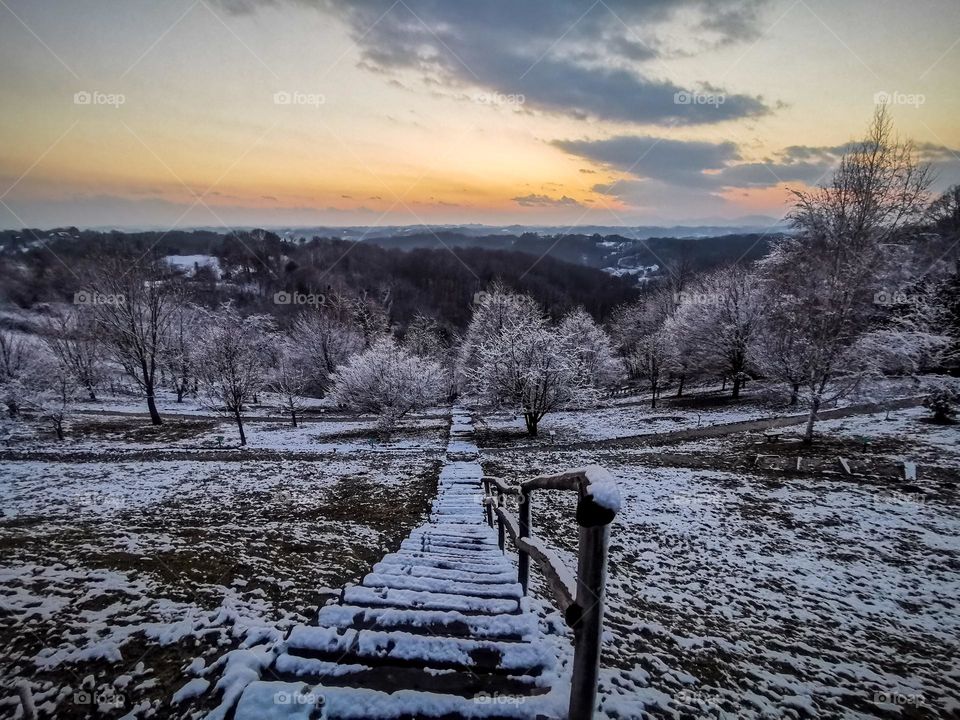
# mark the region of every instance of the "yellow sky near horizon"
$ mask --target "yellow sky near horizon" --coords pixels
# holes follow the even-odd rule
[[[896,3],[770,2],[762,12],[760,37],[702,52],[642,61],[636,72],[683,87],[716,86],[729,92],[761,97],[771,110],[766,115],[693,125],[577,117],[537,105],[536,99],[497,95],[482,82],[431,81],[408,67],[387,73],[370,69],[344,21],[299,4],[284,4],[237,16],[204,1],[163,5],[93,3],[88,13],[71,4],[11,2],[0,10],[0,76],[7,112],[0,114],[0,197],[6,226],[170,224],[343,224],[463,222],[609,225],[759,214],[778,216],[784,211],[785,187],[805,181],[696,189],[684,182],[626,171],[630,157],[618,167],[560,148],[554,143],[573,140],[594,141],[630,136],[710,144],[735,143],[738,156],[726,163],[778,163],[786,147],[836,146],[857,136],[869,122],[877,92],[894,94],[893,115],[900,132],[922,143],[960,149],[960,99],[953,82],[960,59],[948,3],[928,2],[929,15]],[[683,49],[680,19],[662,28],[663,43]],[[946,181],[959,182],[960,158],[944,151]],[[634,196],[596,189],[623,177]],[[75,93],[94,93],[90,104],[75,103]],[[201,194],[211,211],[189,205]],[[550,52],[565,57],[562,38]],[[123,95],[122,105],[111,104],[110,94]]]

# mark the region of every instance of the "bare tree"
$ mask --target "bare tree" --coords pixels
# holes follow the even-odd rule
[[[152,263],[131,263],[128,258],[103,259],[89,290],[83,292],[86,301],[93,309],[97,324],[104,342],[116,360],[144,394],[152,424],[161,425],[162,420],[156,406],[156,390],[164,346],[177,305],[175,286],[162,278],[161,270]]]
[[[28,396],[27,405],[41,421],[48,424],[60,441],[64,441],[64,423],[71,406],[75,401],[82,386],[75,375],[74,370],[66,361],[54,352],[48,350],[39,353],[32,360],[27,379]]]
[[[243,420],[247,406],[268,381],[267,367],[269,334],[274,328],[272,317],[261,315],[243,317],[229,304],[216,311],[206,311],[198,352],[201,387],[212,409],[231,416],[237,424],[241,445],[247,445]]]
[[[278,348],[269,384],[270,388],[277,394],[283,409],[290,414],[293,427],[298,427],[298,416],[305,408],[304,396],[310,381],[310,374],[305,366],[302,356],[289,340]]]
[[[42,333],[43,339],[61,364],[71,372],[79,385],[86,391],[90,400],[97,400],[96,392],[104,378],[103,360],[104,348],[97,338],[97,324],[93,313],[74,308],[67,308],[56,312],[46,320]]]
[[[292,332],[293,341],[306,368],[311,369],[313,390],[321,394],[327,392],[330,377],[349,357],[363,349],[365,343],[363,334],[354,319],[354,306],[352,302],[339,296],[333,295],[325,297],[324,305],[306,311],[298,317],[294,324]]]
[[[868,374],[876,371],[875,359],[856,351],[859,337],[869,329],[876,314],[875,295],[882,288],[897,250],[906,241],[904,229],[923,214],[930,177],[929,167],[917,163],[912,145],[895,139],[886,108],[879,108],[866,138],[846,152],[830,184],[811,192],[797,191],[791,220],[796,233],[781,240],[762,263],[767,285],[766,309],[779,331],[794,335],[791,343],[799,357],[793,366],[802,368],[799,393],[810,406],[805,441],[812,442],[815,421],[822,404],[851,394]],[[788,381],[772,364],[767,370]]]
[[[196,387],[198,381],[196,363],[197,342],[200,329],[200,314],[196,308],[177,297],[174,305],[163,346],[163,367],[169,375],[177,398],[177,403],[182,403],[184,397]]]
[[[7,409],[8,416],[13,419],[19,415],[25,393],[25,380],[29,370],[31,361],[39,354],[40,350],[37,343],[25,334],[3,328],[0,332],[0,394]]]

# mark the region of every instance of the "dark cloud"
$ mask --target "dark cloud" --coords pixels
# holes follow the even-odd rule
[[[568,152],[638,177],[654,179],[674,184],[705,186],[715,186],[715,179],[706,171],[720,171],[740,157],[737,147],[733,142],[712,143],[705,141],[685,141],[646,136],[617,136],[603,140],[555,141],[554,145]]]
[[[480,2],[430,0],[286,0],[331,12],[346,22],[361,52],[362,67],[383,72],[414,72],[424,80],[449,88],[480,87],[500,94],[524,96],[526,108],[583,118],[670,125],[706,124],[765,114],[771,109],[760,97],[724,92],[722,104],[678,103],[677,96],[697,90],[653,77],[643,64],[664,55],[653,38],[659,24],[683,19],[689,28],[688,37],[710,36],[702,45],[736,43],[755,37],[758,24],[757,7],[768,0],[606,0],[602,4],[583,0],[487,0]],[[255,6],[255,0],[217,0],[231,12],[248,12]],[[263,4],[276,5],[284,0],[262,0]]]
[[[540,194],[527,194],[529,195],[511,198],[519,205],[525,207],[582,207],[582,205],[574,199],[565,195],[560,198],[552,198],[548,196]]]

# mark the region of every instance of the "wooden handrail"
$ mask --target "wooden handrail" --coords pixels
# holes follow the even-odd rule
[[[552,475],[542,475],[523,482],[517,487],[491,475],[482,477],[485,494],[484,502],[488,524],[492,527],[496,515],[500,548],[504,550],[505,534],[509,534],[518,550],[518,579],[525,595],[528,590],[530,556],[536,561],[567,623],[574,630],[575,644],[568,720],[585,720],[593,717],[597,696],[609,537],[609,527],[620,507],[619,491],[613,477],[600,466],[592,465]],[[532,492],[543,489],[576,490],[580,495],[575,516],[579,527],[577,574],[575,578],[554,553],[532,534]],[[519,520],[505,509],[504,497],[513,494],[520,495]]]

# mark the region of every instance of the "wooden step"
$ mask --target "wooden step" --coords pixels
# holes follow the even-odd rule
[[[351,665],[432,668],[440,670],[465,670],[495,674],[537,676],[554,666],[556,660],[543,645],[530,642],[505,642],[497,640],[429,636],[399,631],[390,632],[303,626],[295,626],[285,642],[287,655]]]
[[[373,588],[389,588],[413,590],[491,598],[511,598],[519,600],[522,595],[521,585],[514,580],[506,583],[479,583],[402,575],[374,573],[369,573],[362,581],[363,586]]]
[[[276,660],[269,673],[269,677],[290,682],[322,683],[332,687],[358,687],[385,692],[409,690],[425,691],[471,697],[481,694],[502,694],[521,697],[544,693],[544,689],[536,684],[536,678],[528,676],[513,676],[478,673],[471,670],[461,671],[405,666],[378,665],[374,666],[325,661],[282,653]]]
[[[466,718],[477,720],[525,720],[535,718],[558,718],[563,711],[561,699],[552,694],[540,697],[516,697],[512,703],[510,697],[474,698],[411,690],[388,693],[362,688],[345,688],[272,681],[256,681],[245,687],[233,720],[308,720],[321,716],[328,720],[459,720]]]
[[[531,614],[469,615],[454,611],[437,611],[402,608],[373,608],[335,604],[323,607],[318,611],[316,619],[319,626],[346,629],[368,629],[384,631],[399,630],[414,633],[490,639],[515,640],[529,639],[537,629],[537,618]]]
[[[467,614],[492,615],[518,613],[520,609],[518,601],[512,599],[490,598],[483,598],[451,594],[424,592],[408,590],[354,586],[345,589],[343,593],[343,603],[373,607],[393,607],[432,610],[449,610]]]

